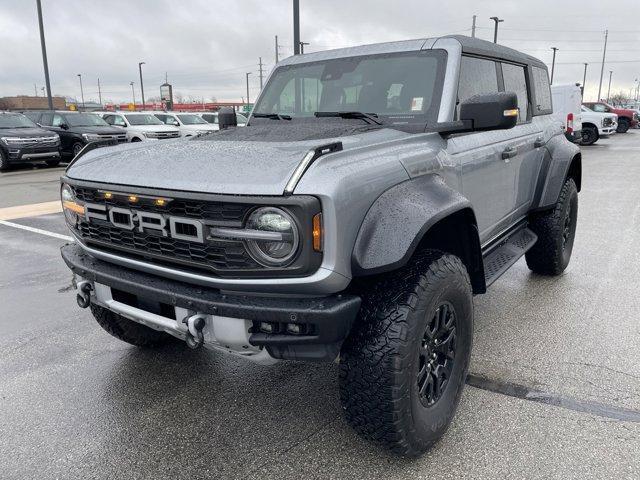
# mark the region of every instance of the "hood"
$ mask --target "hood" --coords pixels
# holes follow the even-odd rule
[[[0,137],[18,137],[22,138],[39,137],[50,137],[58,134],[51,132],[51,131],[36,127],[30,128],[0,128]]]
[[[125,133],[124,129],[114,127],[110,126],[78,126],[76,127],[70,127],[67,131],[74,133],[100,134],[105,135],[117,135]]]
[[[323,125],[303,126],[290,123],[285,125],[253,126],[226,130],[192,139],[168,140],[127,144],[89,151],[68,168],[67,175],[74,179],[130,186],[209,193],[256,195],[282,195],[286,184],[295,169],[309,150],[330,143],[342,141],[344,151],[380,144],[411,135],[392,129],[364,126],[359,122],[356,128],[348,121],[338,125]]]

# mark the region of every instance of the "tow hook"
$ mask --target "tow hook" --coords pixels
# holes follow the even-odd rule
[[[93,288],[90,282],[86,281],[81,281],[83,282],[79,282],[77,286],[78,292],[76,297],[77,303],[81,308],[86,308],[90,306],[91,300],[90,295]]]
[[[205,326],[205,321],[206,315],[202,314],[195,314],[184,318],[181,322],[187,325],[188,329],[186,337],[186,342],[189,347],[193,349],[196,349],[202,346],[204,342],[204,338],[202,330]]]

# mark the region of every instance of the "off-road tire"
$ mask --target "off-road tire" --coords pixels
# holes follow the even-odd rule
[[[587,146],[593,144],[598,141],[599,137],[599,133],[597,128],[589,126],[583,126],[581,134],[582,135],[581,140],[581,145]]]
[[[472,344],[473,326],[473,311],[472,290],[467,270],[458,257],[432,250],[416,255],[407,266],[374,282],[363,289],[363,302],[357,322],[342,348],[340,360],[340,395],[347,422],[363,437],[377,442],[396,453],[413,457],[424,453],[444,434],[454,415],[466,378]],[[422,403],[418,387],[418,371],[421,361],[418,355],[426,329],[442,302],[447,302],[455,311],[455,355],[449,380],[442,389],[442,394],[434,404],[426,406]]]
[[[139,347],[152,347],[161,345],[173,341],[173,337],[163,332],[157,331],[138,323],[129,320],[111,311],[97,305],[92,304],[90,307],[93,315],[99,325],[107,332],[120,340]]]
[[[559,275],[566,269],[570,260],[574,242],[577,223],[578,205],[578,197],[576,184],[572,178],[568,178],[561,189],[558,201],[553,209],[541,213],[533,214],[530,218],[529,228],[535,232],[538,237],[537,243],[525,254],[527,265],[533,272],[544,275]]]
[[[4,152],[0,149],[0,172],[8,171],[9,167],[9,163]]]
[[[47,160],[45,161],[46,165],[53,168],[53,167],[57,167],[61,162],[60,158],[55,160]]]
[[[617,133],[625,133],[629,130],[630,126],[630,123],[628,119],[624,118],[621,118],[618,120]]]

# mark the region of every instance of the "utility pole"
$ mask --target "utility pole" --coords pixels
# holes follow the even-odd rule
[[[259,74],[260,90],[262,90],[263,86],[263,68],[262,59],[263,58],[259,57]]]
[[[584,100],[585,91],[586,77],[588,63],[584,63],[584,71],[582,87],[582,94]]]
[[[556,53],[559,49],[556,47],[551,47],[551,48],[553,51],[552,67],[550,83],[551,85],[553,84],[554,74],[555,65]]]
[[[141,87],[142,107],[143,111],[145,107],[144,87],[143,84],[142,69],[142,65],[146,64],[144,62],[139,62],[139,72]]]
[[[473,38],[475,38],[476,28],[476,21],[477,15],[473,15],[472,25],[471,36]]]
[[[251,72],[247,72],[246,75],[246,91],[247,105],[251,104],[250,103],[249,96],[249,75],[251,75]]]
[[[132,91],[132,96],[134,109],[135,111],[135,103],[136,105],[135,99],[134,82],[132,81],[131,80],[130,84]]]
[[[498,28],[498,24],[505,21],[502,19],[500,19],[496,16],[492,17],[489,18],[492,20],[494,20],[495,24],[494,29],[494,43],[497,43]]]
[[[279,61],[279,50],[278,37],[279,36],[275,35],[275,63],[276,65]]]
[[[609,103],[610,93],[611,87],[612,73],[614,72],[610,71],[608,72],[610,73],[609,80],[608,88],[607,99],[607,103]]]
[[[98,86],[99,102],[102,107],[101,87],[100,84],[100,80],[98,77],[97,82]]]
[[[304,46],[306,45],[310,45],[310,43],[301,41],[300,44],[300,49],[299,53],[302,54],[304,54]]]
[[[35,96],[38,97],[37,88],[37,86],[34,82],[34,88]]]
[[[42,54],[43,60],[43,64],[45,76],[45,82],[48,100],[48,104],[49,110],[53,110],[53,103],[50,84],[49,71],[48,64],[44,31],[42,13],[41,0],[36,0],[38,17],[40,36]]]
[[[300,30],[299,7],[299,0],[293,0],[293,20],[294,26],[293,24],[294,31],[293,35],[294,51],[294,55],[300,54]]]
[[[77,74],[78,78],[79,78],[81,94],[82,105],[83,111],[85,108],[85,104],[83,92],[82,78],[81,74]]]
[[[603,56],[601,68],[601,72],[599,85],[598,96],[597,101],[600,101],[601,97],[602,82],[603,80],[604,67],[606,56],[606,51],[608,35],[608,30],[606,30],[605,33],[605,39],[604,43]]]

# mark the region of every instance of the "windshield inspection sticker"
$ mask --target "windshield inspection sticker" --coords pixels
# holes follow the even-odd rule
[[[411,104],[411,111],[421,111],[423,106],[423,97],[413,97]]]

